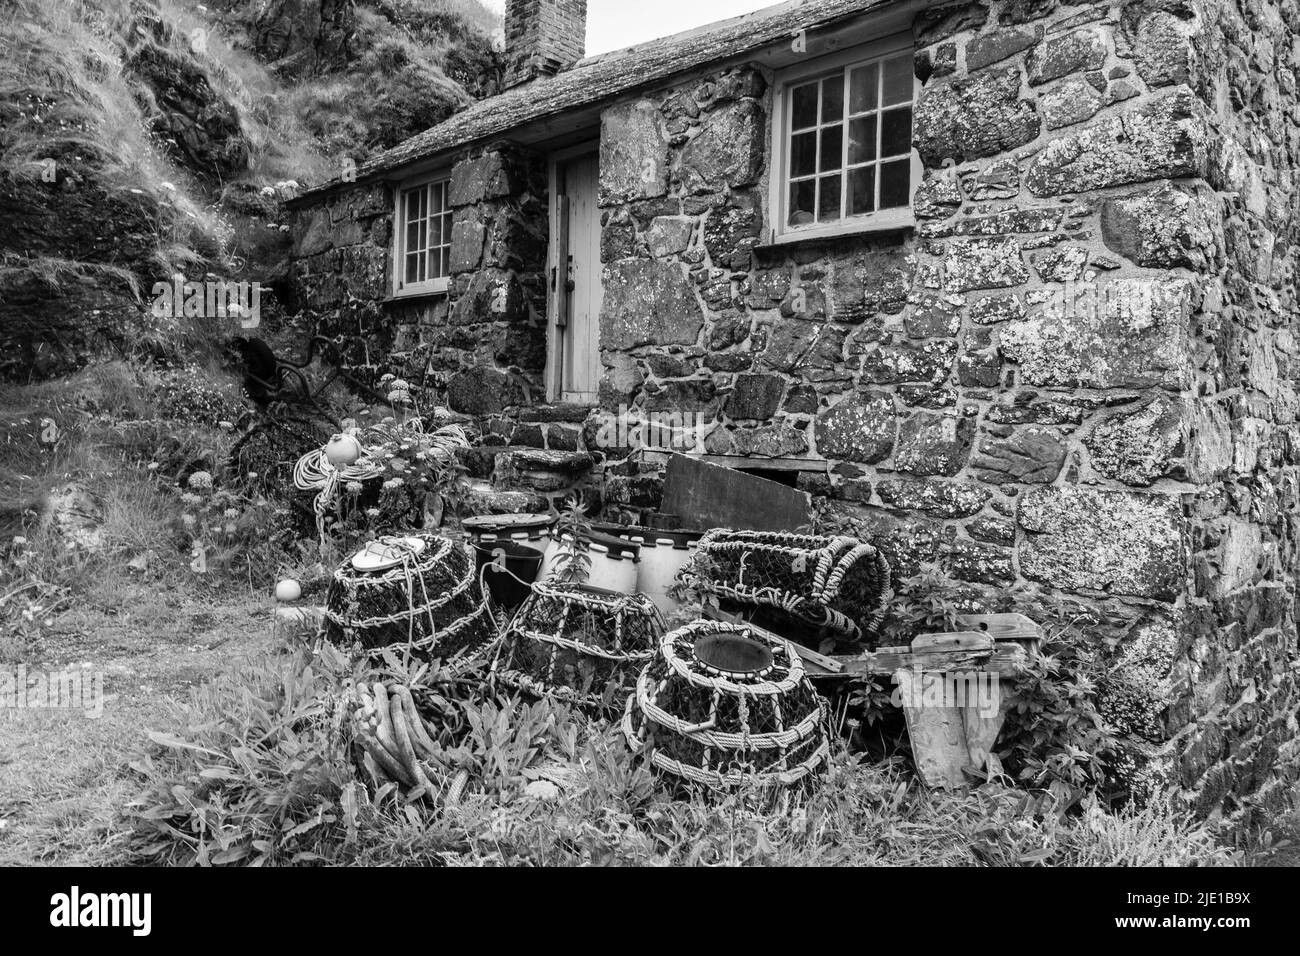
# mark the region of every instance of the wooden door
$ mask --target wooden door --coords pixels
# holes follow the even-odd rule
[[[567,159],[557,164],[556,177],[557,194],[555,207],[556,255],[554,278],[556,293],[553,297],[555,342],[551,350],[552,361],[557,367],[553,378],[560,401],[595,404],[599,377],[599,317],[602,299],[602,268],[600,260],[600,212],[597,205],[598,159],[594,152]]]

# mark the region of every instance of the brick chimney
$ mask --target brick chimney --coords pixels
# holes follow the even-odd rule
[[[505,87],[513,87],[541,76],[549,76],[568,68],[584,56],[587,0],[507,0],[504,21],[505,43]]]

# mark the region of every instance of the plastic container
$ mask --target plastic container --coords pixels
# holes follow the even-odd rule
[[[498,540],[475,543],[476,566],[489,593],[494,601],[511,612],[517,609],[531,593],[531,585],[536,580],[545,554],[540,548],[510,540]]]

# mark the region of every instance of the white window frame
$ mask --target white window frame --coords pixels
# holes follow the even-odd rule
[[[447,274],[410,282],[405,281],[406,269],[406,196],[414,190],[427,190],[436,185],[443,186],[444,212],[439,214],[446,217],[447,231],[443,242],[432,248],[440,250],[446,247],[450,253],[451,237],[452,211],[447,202],[450,185],[450,171],[441,171],[403,182],[394,190],[393,271],[393,297],[400,297],[446,293],[450,284],[450,256]]]
[[[847,216],[831,223],[788,224],[790,149],[792,135],[789,127],[792,89],[816,78],[842,73],[852,68],[882,61],[915,49],[911,34],[903,34],[867,44],[781,70],[775,76],[771,133],[772,173],[769,184],[769,203],[772,243],[779,243],[865,232],[892,231],[915,227],[912,199],[925,171],[919,153],[914,147],[910,150],[909,198],[906,206]],[[848,185],[847,169],[842,158],[841,173],[842,203],[847,203]],[[915,107],[922,87],[913,70],[912,109],[915,124]],[[842,137],[843,150],[848,149],[848,124],[846,120]],[[849,104],[846,96],[844,117],[848,116]],[[877,173],[876,191],[878,196],[880,186]]]

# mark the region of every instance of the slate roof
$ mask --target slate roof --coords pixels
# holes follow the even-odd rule
[[[355,172],[358,182],[449,150],[496,138],[516,127],[592,104],[791,38],[800,30],[815,30],[854,15],[890,4],[895,0],[795,0],[624,49],[584,59],[568,70],[551,77],[540,78],[475,103],[442,122],[361,163]],[[299,199],[333,188],[339,180],[331,180],[302,193]]]

